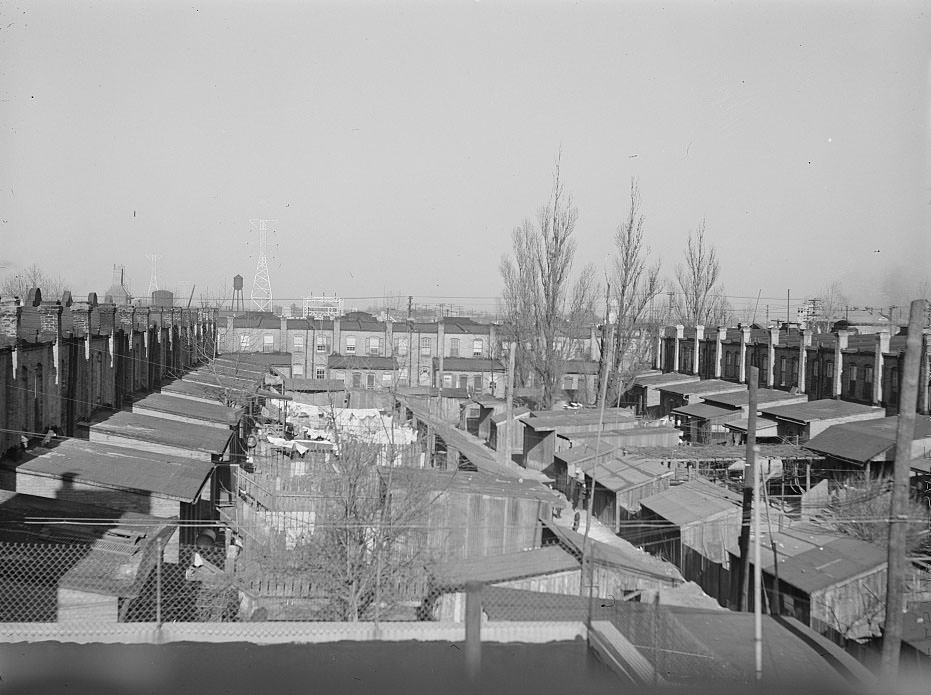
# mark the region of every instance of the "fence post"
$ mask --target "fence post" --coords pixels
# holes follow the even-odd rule
[[[481,635],[482,603],[481,597],[482,582],[471,581],[466,584],[465,638],[466,642],[465,647],[466,669],[469,680],[473,681],[477,680],[480,671],[481,661]]]
[[[162,583],[162,565],[163,543],[162,538],[158,537],[156,543],[157,548],[156,567],[156,626],[157,634],[160,634],[162,623],[161,605]]]

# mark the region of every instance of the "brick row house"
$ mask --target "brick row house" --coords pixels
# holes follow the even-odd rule
[[[654,367],[663,372],[693,375],[701,379],[720,379],[746,384],[750,366],[759,368],[759,387],[805,392],[811,400],[831,398],[884,407],[889,415],[897,413],[906,338],[903,331],[896,335],[887,330],[860,334],[856,329],[843,329],[830,333],[819,333],[793,326],[761,328],[755,325],[711,329],[679,326],[666,326],[657,338]],[[921,375],[919,381],[919,412],[927,413],[929,400],[929,329],[924,329],[922,339]]]
[[[228,317],[219,328],[219,346],[223,352],[290,352],[290,376],[311,379],[332,379],[343,381],[347,388],[385,389],[397,386],[422,386],[466,389],[474,393],[504,393],[504,365],[496,353],[496,325],[478,323],[466,318],[448,318],[435,322],[420,322],[401,320],[380,320],[364,312],[353,312],[330,320],[282,318],[268,314]]]
[[[160,386],[163,379],[179,374],[213,353],[215,318],[212,310],[101,304],[93,292],[84,301],[76,300],[67,291],[61,299],[45,300],[39,289],[33,289],[24,300],[0,297],[0,456],[19,447],[23,435],[29,440],[41,439],[50,428],[72,437],[78,423],[89,419],[98,410],[119,409],[135,392],[152,390]]]

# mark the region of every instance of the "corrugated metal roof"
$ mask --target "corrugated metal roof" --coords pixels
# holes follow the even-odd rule
[[[626,447],[630,453],[645,457],[666,460],[693,461],[733,461],[745,459],[746,449],[745,445],[691,445],[689,446],[655,447]],[[760,455],[764,457],[790,459],[821,460],[821,456],[794,445],[780,444],[760,444]]]
[[[876,413],[878,418],[884,416],[885,412],[883,408],[859,404],[841,400],[829,399],[822,399],[803,403],[778,406],[772,406],[761,408],[761,413],[771,418],[790,420],[803,423],[847,417],[853,415]]]
[[[485,472],[474,472],[458,470],[447,471],[431,469],[396,468],[390,472],[395,479],[413,479],[415,484],[422,484],[437,492],[443,491],[485,495],[491,497],[503,497],[523,499],[531,499],[561,506],[565,503],[564,497],[535,480],[493,475]]]
[[[526,424],[536,430],[557,429],[561,426],[588,425],[597,425],[601,420],[601,415],[597,409],[583,409],[581,410],[546,411],[536,411],[532,413]],[[636,422],[636,419],[629,409],[606,408],[603,420],[604,428],[609,429],[616,424]]]
[[[726,418],[739,418],[741,411],[728,408],[717,407],[706,403],[696,403],[677,408],[672,411],[673,414],[683,415],[692,418],[702,420],[720,420]]]
[[[776,421],[759,415],[756,420],[756,432],[758,436],[776,436],[778,425]],[[745,418],[725,423],[723,424],[726,428],[737,432],[746,433],[749,427],[749,420]]]
[[[641,506],[648,509],[670,522],[680,527],[705,520],[740,508],[741,498],[733,492],[701,479],[694,479],[676,487],[672,487],[660,493],[641,500]]]
[[[158,495],[185,502],[193,502],[211,473],[213,465],[210,461],[181,458],[129,449],[76,439],[67,439],[52,447],[37,447],[27,452],[21,462],[4,462],[4,468],[79,483],[96,484],[111,488]]]
[[[898,416],[833,425],[809,440],[804,447],[819,453],[860,463],[864,463],[881,454],[894,448],[897,434]],[[923,439],[931,437],[931,420],[925,417],[917,417],[915,424],[914,439]]]
[[[616,493],[648,483],[661,478],[673,476],[675,472],[661,462],[650,459],[615,458],[597,462],[594,467],[594,478],[602,486]],[[589,464],[581,467],[588,478],[591,471]]]
[[[558,546],[550,546],[533,550],[438,563],[431,568],[432,575],[438,584],[445,585],[460,585],[470,581],[478,581],[495,583],[537,576],[542,576],[581,569],[577,559]]]

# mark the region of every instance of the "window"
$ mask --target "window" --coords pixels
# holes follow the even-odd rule
[[[271,334],[263,334],[263,352],[274,352],[274,336]]]
[[[406,356],[408,352],[408,339],[404,337],[394,338],[394,353],[399,356]]]
[[[375,389],[375,373],[366,373],[366,389]]]
[[[573,377],[569,375],[563,375],[563,381],[562,386],[563,390],[571,390],[574,388]]]
[[[249,350],[251,341],[250,340],[250,336],[246,334],[247,335],[240,335],[240,350]]]
[[[898,407],[899,377],[899,371],[897,367],[891,367],[889,371],[890,395],[890,399],[891,401],[890,406]]]
[[[315,370],[315,378],[320,379],[326,379],[326,369],[323,367],[317,367]]]
[[[824,370],[824,375],[825,379],[833,379],[834,373],[834,365],[833,361],[825,361]]]
[[[730,352],[726,352],[724,358],[725,366],[725,378],[732,378],[735,376],[734,353]]]
[[[856,397],[856,387],[857,383],[858,369],[856,365],[851,365],[848,370],[848,396],[852,397]]]
[[[362,375],[358,372],[354,372],[352,375],[352,383],[353,387],[358,388],[361,386],[362,379]]]
[[[304,368],[302,364],[292,364],[292,375],[296,377],[302,377],[304,374]]]
[[[791,359],[790,366],[790,373],[788,385],[791,387],[798,386],[798,381],[799,359],[795,357]]]
[[[375,336],[370,336],[367,341],[368,345],[368,354],[372,355],[376,355],[380,354],[381,346],[381,341],[379,337]]]
[[[478,392],[482,391],[483,386],[482,379],[482,375],[477,375],[473,377],[473,387],[474,391]]]
[[[779,384],[783,386],[787,385],[788,373],[787,367],[788,361],[786,357],[781,357],[779,364],[780,364],[779,371],[780,369],[779,378]]]
[[[325,353],[329,351],[329,340],[328,336],[322,335],[318,335],[316,338],[316,352],[321,353]]]
[[[398,369],[398,376],[399,380],[406,381],[408,378],[408,367],[403,366]]]
[[[347,336],[345,343],[345,350],[346,354],[354,354],[356,351],[356,338],[353,336]]]
[[[463,374],[464,375],[459,375],[458,380],[458,387],[461,389],[468,389],[468,376]]]
[[[450,346],[449,355],[452,357],[459,357],[460,340],[457,338],[452,338],[450,341]]]
[[[420,354],[423,356],[429,356],[431,353],[431,339],[428,337],[420,337]]]
[[[442,386],[445,388],[451,388],[453,384],[453,378],[451,374],[443,374]]]
[[[864,368],[862,392],[861,397],[865,400],[871,400],[873,393],[873,366],[865,366]]]
[[[303,351],[305,346],[304,337],[302,336],[295,336],[293,339],[293,346],[296,351]]]

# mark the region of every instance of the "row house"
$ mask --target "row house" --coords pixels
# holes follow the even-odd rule
[[[906,340],[904,332],[894,336],[885,330],[869,333],[841,329],[831,333],[819,333],[791,326],[762,328],[756,325],[709,329],[703,326],[687,327],[679,325],[662,328],[657,338],[654,367],[662,372],[689,375],[702,379],[720,379],[746,384],[751,367],[758,367],[760,387],[803,393],[814,399],[832,398],[885,407],[888,414],[897,413]],[[929,401],[929,329],[924,329],[922,339],[922,353],[918,411],[927,414]]]
[[[280,318],[267,313],[226,317],[226,325],[219,328],[219,346],[226,353],[290,353],[291,359],[289,377],[342,380],[349,388],[379,389],[404,386],[458,387],[481,393],[496,393],[503,389],[503,365],[496,355],[496,325],[478,323],[466,318],[448,318],[435,322],[392,320],[381,321],[364,312],[354,312],[329,320]]]
[[[32,289],[25,298],[0,298],[0,455],[17,450],[23,436],[28,440],[42,438],[49,429],[73,437],[77,423],[88,420],[97,411],[118,409],[136,392],[157,389],[165,378],[178,375],[214,353],[215,319],[212,310],[163,307],[119,306],[99,303],[95,292],[84,301],[77,300],[67,291],[60,299],[44,300],[40,289]]]

